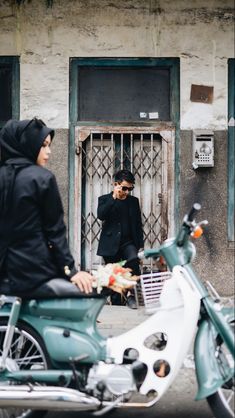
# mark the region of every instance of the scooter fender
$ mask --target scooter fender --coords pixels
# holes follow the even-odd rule
[[[223,375],[221,370],[219,367],[218,361],[216,357],[215,350],[215,340],[217,333],[215,328],[211,321],[206,319],[201,322],[196,336],[194,348],[194,354],[196,373],[198,385],[198,391],[195,400],[200,400],[209,396],[216,392],[226,381],[233,377],[233,370],[228,367],[226,371],[223,367]]]

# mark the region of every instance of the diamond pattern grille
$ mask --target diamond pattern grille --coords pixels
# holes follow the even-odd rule
[[[162,156],[162,140],[159,134],[142,134],[130,133],[122,134],[118,133],[106,134],[98,133],[100,134],[91,134],[82,144],[81,153],[82,175],[81,246],[81,267],[87,269],[97,268],[101,261],[100,257],[96,255],[101,227],[101,223],[97,218],[97,211],[98,197],[103,194],[109,193],[112,189],[112,178],[115,171],[125,168],[132,171],[136,179],[134,194],[140,201],[145,243],[146,248],[158,246],[162,239],[162,212],[161,203],[159,203],[159,196],[162,192],[162,169],[163,165]]]

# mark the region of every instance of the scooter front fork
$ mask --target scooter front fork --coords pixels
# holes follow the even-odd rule
[[[3,344],[3,348],[2,355],[0,359],[0,370],[2,370],[6,368],[6,360],[8,356],[11,346],[14,333],[16,324],[18,320],[20,310],[21,306],[21,299],[17,297],[8,297],[10,298],[6,298],[6,303],[12,303],[12,307],[10,313],[9,319],[7,327]]]

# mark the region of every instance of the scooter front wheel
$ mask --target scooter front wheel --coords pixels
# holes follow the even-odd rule
[[[43,341],[39,335],[30,327],[23,323],[18,323],[15,329],[12,343],[8,358],[9,364],[10,363],[20,370],[42,369],[46,369],[50,366],[50,361]],[[0,409],[0,418],[41,418],[48,412],[44,410],[33,410],[14,407],[4,408],[5,409]],[[8,319],[0,319],[0,357],[2,353],[4,339],[6,332]],[[0,384],[8,384],[8,382]]]
[[[218,389],[218,391],[208,397],[207,398],[208,403],[213,413],[216,418],[235,418],[234,407],[235,407],[234,402],[234,379],[230,379],[229,381],[225,383],[222,387]],[[232,355],[228,351],[219,334],[215,340],[215,349],[216,357],[221,364],[225,362],[229,363],[231,367],[234,367],[234,360]],[[230,323],[231,326],[234,330],[234,323]]]
[[[207,400],[213,413],[216,418],[222,418],[220,417],[227,418],[234,418],[234,410],[232,410],[231,402],[230,398],[231,394],[227,392],[229,391],[222,388],[220,388],[217,392],[207,398]]]

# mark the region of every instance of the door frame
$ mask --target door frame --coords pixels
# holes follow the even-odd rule
[[[174,228],[177,228],[179,220],[179,177],[180,173],[179,164],[180,121],[180,58],[70,58],[69,99],[69,218],[68,223],[69,241],[71,250],[75,255],[75,246],[74,231],[77,226],[75,223],[75,208],[74,201],[75,179],[76,175],[75,170],[75,155],[76,151],[75,138],[75,132],[76,126],[94,126],[96,122],[77,122],[78,104],[78,68],[84,66],[117,67],[164,67],[170,69],[170,95],[171,109],[170,107],[171,122],[174,126],[175,132],[174,157],[174,212],[173,216],[174,220]],[[96,123],[100,126],[113,126],[116,124],[107,122],[108,123]],[[154,127],[154,122],[147,128]],[[137,126],[141,126],[140,122]]]
[[[234,220],[235,222],[234,213],[235,204],[234,193],[234,154],[235,150],[234,146],[235,136],[235,127],[234,123],[235,115],[235,85],[234,87],[235,80],[235,58],[231,58],[233,59],[228,59],[228,135],[227,156],[228,160],[227,169],[227,178],[228,176],[227,185],[228,189],[227,198],[227,233],[229,246],[231,245],[232,248],[234,248]]]
[[[74,161],[75,171],[75,178],[74,180],[75,192],[73,196],[74,214],[74,228],[73,232],[74,250],[74,256],[76,265],[80,270],[81,266],[81,221],[79,224],[78,219],[82,219],[82,195],[81,197],[82,186],[81,182],[82,176],[82,155],[81,148],[84,141],[92,134],[124,134],[128,133],[137,134],[158,134],[161,136],[162,146],[162,159],[166,165],[164,170],[166,175],[164,177],[164,194],[162,197],[162,210],[165,215],[163,216],[165,224],[165,228],[168,229],[168,236],[172,236],[174,232],[174,160],[175,138],[175,129],[172,124],[162,122],[157,125],[149,127],[118,126],[77,126],[75,129],[75,149],[76,149]],[[140,197],[140,204],[142,199]]]

